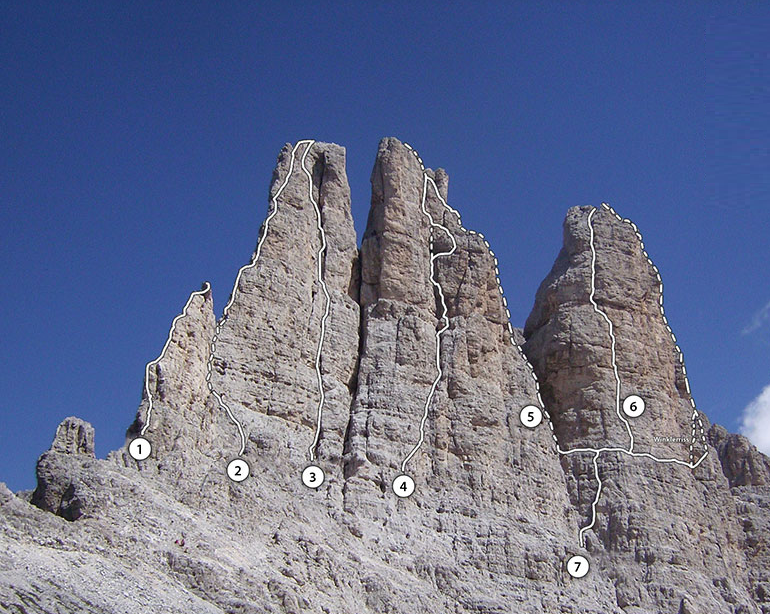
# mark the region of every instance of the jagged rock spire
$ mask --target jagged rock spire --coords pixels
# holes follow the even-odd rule
[[[218,614],[224,611],[433,612],[724,612],[758,614],[768,610],[769,460],[741,439],[712,426],[693,408],[685,369],[660,307],[660,282],[633,226],[606,207],[580,207],[567,213],[564,247],[539,291],[525,328],[526,356],[517,345],[520,335],[508,320],[507,302],[527,299],[502,295],[498,267],[528,263],[499,263],[483,236],[464,227],[458,213],[468,204],[450,202],[448,174],[426,168],[416,152],[396,138],[381,141],[372,174],[372,203],[361,250],[357,250],[342,146],[305,140],[286,145],[279,154],[254,255],[237,271],[232,295],[217,322],[209,290],[195,291],[174,321],[162,354],[148,363],[142,403],[128,437],[142,433],[153,445],[152,457],[137,462],[123,449],[102,460],[93,457],[93,428],[74,418],[66,419],[38,465],[38,488],[32,496],[0,490],[0,570],[0,604],[25,611],[152,611]],[[633,392],[647,399],[647,411],[632,423],[636,456],[631,456],[629,431],[617,413],[617,399]],[[240,447],[236,422],[244,431],[242,459],[251,466],[251,478],[235,483],[224,472]],[[311,453],[327,477],[320,488],[307,488],[300,479]],[[390,482],[402,471],[414,478],[417,490],[408,499],[395,497]],[[523,405],[539,406],[544,401],[542,424],[526,429],[518,416]],[[591,572],[579,580],[564,567],[575,553],[590,559]]]

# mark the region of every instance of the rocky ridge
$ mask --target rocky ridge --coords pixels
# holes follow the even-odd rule
[[[38,465],[38,485],[30,500],[0,490],[0,608],[13,612],[622,612],[637,614],[649,612],[770,613],[770,461],[744,439],[708,422],[692,405],[684,363],[663,315],[659,279],[633,226],[605,207],[573,207],[564,222],[564,247],[539,291],[523,332],[512,329],[498,277],[496,259],[482,235],[464,228],[457,212],[447,205],[448,175],[425,168],[415,150],[391,137],[380,142],[372,176],[372,205],[360,250],[353,226],[343,147],[304,140],[282,148],[270,187],[268,215],[259,235],[257,256],[240,270],[226,317],[217,322],[208,286],[193,294],[160,360],[151,366],[127,443],[143,430],[154,447],[150,459],[135,462],[125,447],[102,460],[93,457],[93,428],[76,418],[65,419]],[[326,328],[319,363],[325,398],[315,461],[327,474],[320,489],[305,488],[299,479],[316,432],[319,397],[316,364],[322,320]],[[246,434],[244,454],[254,478],[235,484],[223,469],[239,451],[238,431],[216,395],[220,395]],[[643,396],[647,411],[630,424],[638,457],[628,455],[629,430],[617,412],[617,392]],[[522,427],[518,411],[542,397],[547,419],[535,430]],[[389,487],[404,465],[418,486],[411,498],[396,498]],[[570,578],[563,564],[574,553],[588,557],[592,571],[582,579]],[[554,435],[561,450],[613,448],[594,458],[595,452],[557,453]],[[428,400],[423,444],[411,458]]]

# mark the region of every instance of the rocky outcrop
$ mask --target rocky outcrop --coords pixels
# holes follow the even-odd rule
[[[371,210],[360,250],[356,246],[343,147],[305,140],[282,148],[270,188],[268,211],[252,259],[240,269],[222,319],[216,321],[208,283],[190,296],[157,359],[149,363],[137,417],[128,430],[127,442],[140,434],[152,443],[152,457],[136,462],[123,447],[102,461],[93,456],[93,428],[74,418],[66,419],[39,464],[34,506],[0,487],[0,602],[0,609],[29,612],[433,612],[472,613],[525,612],[708,612],[767,613],[768,460],[742,439],[712,426],[693,408],[684,365],[661,309],[660,282],[634,227],[605,207],[571,209],[566,219],[564,248],[539,292],[523,333],[511,326],[494,255],[483,236],[466,228],[448,201],[448,174],[425,168],[414,149],[390,137],[380,143],[373,172]],[[616,395],[638,394],[647,401],[644,415],[624,422]],[[541,426],[525,429],[518,417],[524,405],[540,405],[540,394],[547,410]],[[252,477],[238,484],[227,479],[225,466],[238,455],[250,465]],[[310,461],[322,467],[327,478],[318,489],[305,488],[299,476]],[[394,496],[390,483],[404,471],[415,480],[416,490],[408,499]],[[590,559],[590,575],[572,579],[564,564],[575,553]]]
[[[770,611],[770,459],[761,453],[744,436],[728,433],[722,426],[714,425],[708,431],[709,440],[715,449],[731,488],[731,492],[734,498],[737,517],[743,530],[742,550],[746,553],[749,565],[748,581],[751,593],[764,614]]]
[[[555,606],[563,596],[589,609],[598,603],[611,607],[599,581],[580,588],[562,584],[564,554],[573,546],[577,520],[565,495],[564,480],[547,430],[529,431],[518,426],[518,411],[536,400],[536,390],[524,358],[513,345],[496,277],[494,260],[481,237],[462,228],[456,215],[444,206],[426,175],[446,199],[449,177],[442,171],[424,171],[413,152],[394,138],[382,140],[372,176],[372,207],[361,250],[363,334],[357,390],[352,408],[346,454],[344,511],[356,521],[351,531],[404,574],[414,574],[429,611],[439,604],[465,611],[498,611],[506,602],[505,595],[515,594],[522,612]],[[431,257],[447,308],[447,329],[441,336],[440,364],[443,373],[428,409],[423,445],[405,466],[419,486],[410,498],[399,502],[390,489],[391,481],[402,471],[401,464],[420,439],[420,423],[436,372],[436,333],[443,328],[441,300],[431,281]],[[390,606],[395,611],[416,611],[401,597]],[[390,593],[399,594],[392,578],[381,585]],[[381,550],[378,544],[390,544],[397,556]],[[426,188],[424,212],[420,206]]]
[[[680,354],[662,312],[662,287],[658,272],[649,259],[633,224],[618,219],[607,208],[575,207],[568,212],[564,225],[564,246],[549,274],[538,290],[534,306],[525,326],[526,349],[541,380],[546,406],[552,411],[557,436],[563,448],[612,446],[628,448],[631,438],[627,419],[617,405],[618,378],[620,382],[619,399],[636,393],[645,399],[646,411],[633,420],[634,450],[687,461],[699,458],[705,450],[701,429],[702,415],[696,415],[693,443],[693,412]]]
[[[770,486],[770,459],[761,453],[744,436],[729,433],[726,429],[718,425],[714,425],[709,429],[708,436],[709,441],[716,451],[724,472],[731,487],[740,486]]]
[[[68,520],[76,520],[84,514],[92,510],[94,497],[91,496],[91,485],[79,478],[82,466],[94,465],[94,428],[88,423],[75,417],[68,417],[58,426],[50,449],[40,457],[37,466],[37,487],[32,496],[31,503],[41,509],[51,512]]]
[[[228,315],[221,324],[212,383],[230,402],[249,436],[246,456],[261,480],[285,486],[296,481],[309,459],[309,448],[313,442],[318,421],[319,391],[316,366],[322,323],[329,300],[320,365],[325,395],[317,451],[328,475],[327,485],[336,497],[341,497],[341,457],[356,375],[359,340],[358,263],[355,232],[350,211],[350,193],[345,170],[345,150],[334,144],[301,142],[294,146],[287,144],[281,152],[271,186],[268,219],[260,232],[259,258],[239,276]],[[223,441],[236,442],[236,431],[231,428]],[[318,278],[319,262],[326,293]]]
[[[179,471],[177,465],[189,461],[200,462],[199,454],[208,452],[217,436],[215,429],[215,405],[210,396],[206,381],[208,360],[215,322],[210,286],[206,282],[201,291],[192,294],[182,316],[176,321],[161,355],[147,366],[141,401],[134,423],[128,429],[127,436],[129,440],[136,436],[147,426],[145,435],[152,443],[154,453],[149,463],[145,462],[142,466],[145,470],[152,466],[161,470]],[[131,466],[137,465],[125,452],[118,460]],[[153,408],[147,425],[150,396],[153,400]]]

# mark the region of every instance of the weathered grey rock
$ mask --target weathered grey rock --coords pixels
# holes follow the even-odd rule
[[[603,452],[598,461],[602,490],[597,507],[596,525],[587,533],[587,545],[593,556],[609,563],[604,572],[614,578],[618,605],[630,612],[694,610],[699,611],[744,612],[758,611],[746,580],[749,563],[740,543],[741,531],[727,481],[714,449],[695,470],[669,460],[696,461],[706,448],[699,428],[706,418],[698,413],[693,432],[692,409],[677,348],[660,310],[660,283],[630,222],[620,220],[608,208],[577,207],[569,210],[564,227],[564,246],[552,270],[537,292],[534,308],[525,326],[526,352],[535,367],[561,448],[630,448],[631,439],[616,406],[616,380],[612,358],[612,339],[607,321],[589,301],[593,274],[596,304],[613,325],[621,398],[636,393],[646,400],[646,410],[640,417],[627,419],[634,437],[634,451],[670,462],[656,462],[648,457],[633,457],[618,451]],[[570,498],[583,516],[582,525],[588,525],[598,486],[593,469],[594,451],[563,456]],[[594,233],[592,252],[591,225]]]
[[[382,141],[372,177],[372,207],[362,247],[362,279],[363,339],[356,396],[353,404],[346,457],[345,511],[356,518],[355,528],[377,553],[376,543],[393,543],[398,553],[398,567],[431,580],[430,609],[491,612],[508,611],[512,594],[519,612],[555,609],[561,599],[612,612],[612,605],[598,577],[581,587],[564,583],[563,559],[574,544],[577,520],[565,495],[564,481],[548,430],[531,431],[518,426],[519,409],[536,401],[536,388],[523,358],[511,341],[490,253],[481,238],[462,229],[455,215],[442,206],[431,186],[425,204],[434,220],[448,229],[458,247],[452,256],[436,256],[436,278],[445,293],[450,328],[442,335],[440,364],[444,373],[429,409],[424,444],[406,467],[417,483],[417,491],[408,500],[396,501],[390,490],[391,481],[401,472],[400,463],[417,442],[424,405],[436,373],[436,331],[441,325],[439,300],[430,283],[430,257],[450,250],[453,242],[445,232],[434,228],[432,253],[430,219],[421,209],[424,174],[413,153],[395,139]],[[428,172],[445,198],[449,179],[443,171]],[[407,601],[390,604],[394,611],[420,611]]]
[[[761,453],[742,435],[729,433],[726,429],[718,425],[713,425],[708,432],[709,441],[715,449],[722,464],[723,471],[731,486],[770,486],[770,459]]]
[[[593,207],[574,207],[568,212],[564,225],[564,245],[550,273],[538,290],[534,308],[525,325],[526,349],[538,374],[543,374],[542,383],[547,407],[554,413],[556,431],[563,448],[613,446],[628,448],[631,439],[616,409],[616,381],[611,364],[611,338],[608,324],[590,303],[591,279],[591,254],[588,218]],[[593,216],[595,255],[595,301],[612,323],[616,340],[615,355],[621,386],[620,400],[631,394],[638,394],[646,400],[645,414],[633,420],[636,451],[688,461],[692,430],[692,410],[675,344],[660,312],[660,283],[642,248],[631,224],[616,219],[612,213],[600,206]],[[703,453],[703,437],[696,422],[695,460]]]
[[[317,203],[327,244],[321,264],[330,301],[321,364],[325,394],[318,453],[326,471],[329,496],[341,497],[341,458],[352,393],[355,386],[359,340],[358,267],[355,230],[350,212],[350,194],[345,171],[345,150],[338,145],[315,142],[305,156],[307,144],[298,145],[292,162],[292,146],[287,144],[281,152],[270,190],[270,201],[277,197],[277,206],[259,236],[264,236],[258,261],[242,272],[228,317],[221,325],[212,384],[223,393],[249,434],[246,456],[255,474],[284,489],[298,485],[302,468],[310,462],[308,450],[314,440],[320,396],[315,365],[326,298],[318,278],[318,253],[322,246],[317,215],[310,196]],[[236,432],[231,424],[218,445],[236,450]],[[312,188],[301,162],[312,176]]]
[[[770,459],[763,455],[744,436],[728,433],[722,426],[714,425],[708,430],[709,441],[714,447],[720,459],[725,475],[729,481],[735,502],[736,513],[743,531],[742,549],[746,554],[749,564],[748,580],[751,593],[764,614],[770,613]]]
[[[9,489],[5,483],[0,482],[0,503],[4,503],[10,500],[14,497],[14,493]]]
[[[591,454],[559,456],[548,422],[529,430],[518,422],[522,406],[538,403],[536,381],[516,343],[525,341],[521,331],[510,327],[489,246],[447,207],[448,175],[423,168],[411,148],[391,138],[381,141],[372,175],[372,205],[360,252],[357,248],[342,146],[305,141],[283,147],[270,185],[268,213],[254,257],[240,272],[227,315],[216,322],[210,291],[193,293],[160,358],[152,362],[127,442],[144,430],[154,449],[151,458],[137,463],[123,447],[102,461],[93,457],[93,430],[79,419],[65,419],[40,463],[33,504],[0,488],[0,609],[14,612],[355,612],[540,613],[767,612],[770,587],[767,536],[770,529],[768,460],[740,438],[713,426],[709,431],[709,456],[695,469],[606,451],[598,461],[603,488],[585,550],[577,543],[597,490]],[[539,292],[524,334],[561,447],[629,446],[628,433],[617,416],[608,327],[590,303],[591,259],[586,207],[570,210],[565,225],[565,247]],[[601,210],[595,213],[595,299],[615,325],[621,392],[642,394],[648,409],[634,424],[637,451],[688,461],[692,410],[682,367],[659,309],[658,282],[630,225]],[[314,462],[325,470],[326,482],[311,490],[299,480],[316,433],[320,395],[316,360],[327,301],[318,276],[319,263],[329,300],[320,368],[325,399]],[[417,489],[407,500],[394,497],[390,484],[420,437],[420,425],[433,383],[436,391],[427,407],[423,444],[405,466]],[[240,450],[239,432],[226,410],[243,426],[252,477],[237,485],[226,477],[225,466]],[[566,574],[565,560],[578,552],[591,559],[591,573],[578,581]],[[696,458],[706,445],[697,436],[692,451]]]
[[[148,370],[149,378],[142,388],[142,400],[134,422],[127,431],[127,440],[133,439],[147,423],[149,401],[148,392],[153,396],[153,409],[145,436],[153,445],[152,461],[144,463],[143,468],[170,466],[172,458],[177,462],[193,461],[200,462],[199,454],[204,453],[211,447],[218,435],[215,426],[217,412],[206,383],[207,366],[215,323],[211,293],[208,284],[203,284],[204,294],[195,293],[191,296],[185,316],[178,319],[164,352]],[[125,451],[115,460],[135,467],[136,463]]]
[[[76,520],[93,507],[93,499],[90,486],[79,479],[77,474],[80,466],[93,464],[94,454],[94,428],[88,423],[75,417],[67,417],[58,427],[50,449],[39,458],[37,466],[37,487],[32,496],[31,503],[39,508],[56,514],[68,520]]]
[[[75,417],[67,417],[58,427],[49,452],[65,454],[79,454],[94,457],[94,428],[88,423]]]

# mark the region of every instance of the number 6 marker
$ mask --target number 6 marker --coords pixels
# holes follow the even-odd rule
[[[645,410],[645,403],[643,399],[636,395],[629,395],[623,402],[623,410],[626,415],[633,418],[639,417]]]

